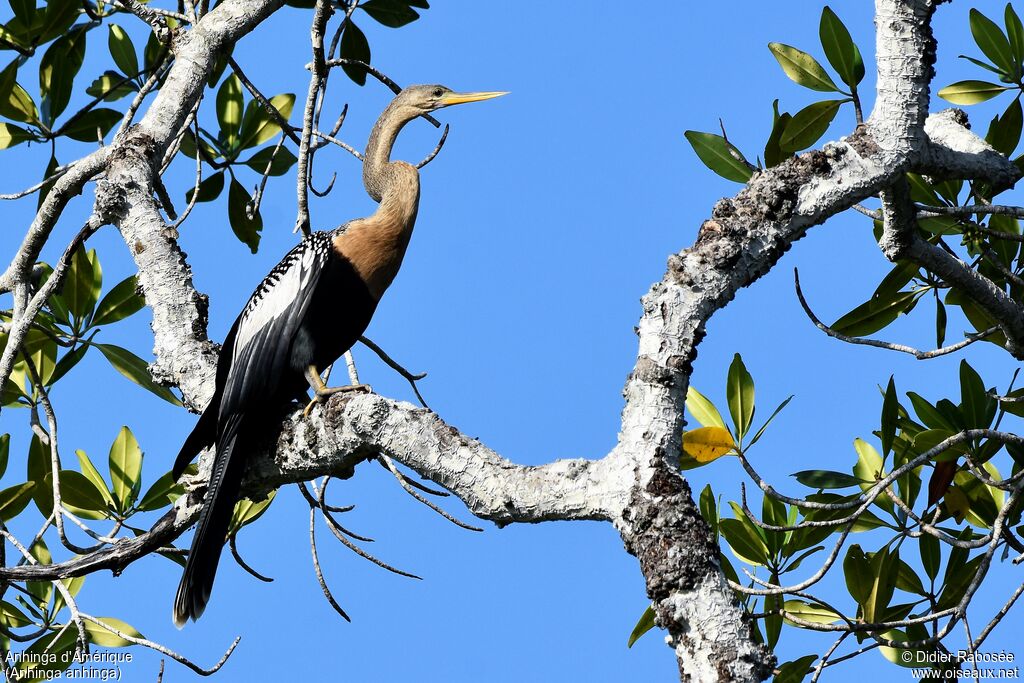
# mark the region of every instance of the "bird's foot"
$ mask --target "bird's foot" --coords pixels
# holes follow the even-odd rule
[[[365,384],[358,384],[356,385],[350,385],[335,387],[323,387],[316,390],[313,398],[307,405],[303,412],[303,416],[307,417],[316,403],[322,403],[334,394],[351,392],[372,393],[372,386]]]

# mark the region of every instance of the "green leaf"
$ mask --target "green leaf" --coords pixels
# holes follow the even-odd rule
[[[111,481],[113,485],[112,492],[118,511],[124,513],[130,509],[135,500],[140,481],[143,455],[135,436],[127,426],[123,426],[111,446],[109,453],[109,469]]]
[[[861,479],[844,473],[828,470],[804,470],[792,474],[800,483],[811,488],[818,489],[842,489],[857,486],[863,483]]]
[[[778,107],[779,99],[773,101],[773,127],[764,150],[764,162],[766,167],[769,168],[776,166],[790,156],[780,147],[780,139],[785,129],[792,118],[789,113],[780,113]]]
[[[760,439],[774,419],[788,404],[795,396],[791,395],[780,403],[750,441],[747,445],[748,448],[756,443]]]
[[[1008,75],[1014,76],[1018,70],[1007,38],[998,25],[977,10],[972,8],[970,12],[970,28],[975,41],[984,54],[998,67]]]
[[[825,6],[822,12],[819,27],[819,37],[827,58],[829,62],[846,84],[854,88],[858,85],[865,75],[865,69],[862,56],[857,46],[853,41],[847,28],[830,7]]]
[[[41,28],[37,34],[36,44],[45,44],[67,31],[75,21],[81,11],[81,2],[77,0],[47,0]]]
[[[768,46],[771,51],[788,77],[798,84],[813,90],[823,92],[841,92],[818,62],[810,55],[794,47],[772,41]]]
[[[30,132],[18,126],[7,123],[0,123],[0,149],[8,149],[28,140],[35,138]]]
[[[842,617],[834,611],[828,608],[818,604],[813,604],[803,600],[792,599],[785,601],[783,608],[788,615],[792,615],[804,621],[812,622],[818,624],[831,624],[842,620]],[[798,625],[792,622],[787,620],[787,623]]]
[[[151,511],[160,509],[172,503],[183,494],[184,489],[172,476],[171,471],[162,475],[146,492],[137,506],[140,511]]]
[[[778,143],[783,150],[795,152],[809,147],[817,142],[825,133],[838,112],[841,105],[849,101],[845,100],[828,100],[815,103],[808,106],[796,113],[787,125]]]
[[[699,497],[699,510],[701,515],[708,524],[711,529],[713,535],[717,538],[718,532],[718,516],[717,505],[713,491],[710,484],[706,484]]]
[[[371,63],[371,53],[369,44],[364,34],[351,19],[347,23],[340,42],[340,58],[358,60],[367,64]],[[343,65],[343,70],[356,85],[365,85],[367,75],[365,70],[357,66]]]
[[[274,154],[275,147],[269,146],[255,153],[247,160],[243,162],[253,170],[261,175],[265,173],[271,176],[281,176],[288,172],[297,161],[296,157],[287,147],[283,146]],[[267,172],[268,162],[271,166],[268,174]]]
[[[138,60],[135,48],[129,35],[119,26],[110,23],[108,37],[108,49],[117,67],[128,76],[136,76],[139,72]]]
[[[48,518],[52,512],[53,508],[52,491],[45,484],[46,478],[52,470],[51,454],[49,448],[42,444],[38,436],[33,434],[29,447],[26,467],[27,471],[27,482],[36,485],[32,492],[32,498],[44,518]]]
[[[686,408],[698,423],[705,427],[717,427],[726,428],[725,423],[717,409],[710,400],[703,395],[692,386],[688,386],[687,395],[685,401]]]
[[[947,569],[945,586],[940,595],[935,610],[943,610],[956,606],[961,602],[984,559],[984,555],[979,555],[965,563],[954,564],[952,556]]]
[[[989,427],[995,416],[996,408],[996,401],[986,391],[980,375],[967,363],[966,359],[962,359],[960,365],[961,401],[960,410],[966,422],[965,426],[970,429],[984,429]]]
[[[945,306],[939,298],[936,298],[936,348],[940,348],[943,346],[946,334],[947,324],[947,315]]]
[[[34,19],[36,14],[36,0],[9,0],[9,4],[13,11],[16,18],[25,26],[30,26],[34,23]]]
[[[65,109],[69,103],[75,77],[78,73],[84,60],[86,45],[86,32],[82,30],[74,30],[54,41],[44,54],[39,66],[39,79],[42,113],[45,124],[49,127]]]
[[[27,482],[9,487],[0,491],[0,520],[6,523],[13,519],[24,510],[28,503],[33,498],[33,494],[36,484],[33,482]]]
[[[995,150],[1009,157],[1016,149],[1020,141],[1024,119],[1019,98],[1013,98],[1003,115],[993,118],[985,139]]]
[[[0,625],[7,629],[16,628],[21,628],[33,622],[20,610],[14,605],[4,600],[0,605]]]
[[[888,661],[902,667],[916,669],[920,671],[928,671],[931,675],[926,679],[935,680],[940,680],[941,676],[936,675],[930,671],[932,666],[929,662],[928,658],[932,651],[915,648],[898,648],[883,646],[878,650]],[[886,639],[897,642],[906,642],[911,640],[906,634],[898,630],[890,630],[880,635]],[[925,632],[912,640],[922,640],[929,634]]]
[[[17,59],[0,74],[0,114],[13,120],[34,125],[39,125],[39,113],[33,100],[21,85],[14,81],[17,71]]]
[[[52,583],[48,581],[31,581],[26,583],[26,587],[28,591],[32,596],[36,606],[42,609],[48,604],[52,596],[54,589]],[[40,538],[29,549],[30,554],[34,557],[39,564],[44,565],[52,564],[52,557],[44,540]]]
[[[855,308],[840,318],[831,326],[833,330],[841,334],[860,337],[869,335],[882,329],[890,324],[902,313],[906,312],[917,300],[921,296],[921,292],[907,291],[875,297]]]
[[[248,215],[247,208],[251,201],[251,197],[244,187],[233,177],[229,186],[228,209],[229,222],[233,231],[238,239],[249,247],[253,255],[257,252],[260,240],[260,236],[263,226],[262,218],[260,212],[256,211],[251,219]]]
[[[858,461],[854,466],[853,475],[862,480],[860,487],[863,492],[872,488],[885,475],[883,459],[871,445],[857,437],[854,441],[854,446],[858,456]],[[886,509],[891,509],[894,503],[884,494],[875,499],[875,504]]]
[[[964,80],[939,89],[938,96],[954,104],[963,105],[971,105],[983,102],[993,98],[1011,88],[988,82],[975,80]]]
[[[755,394],[753,378],[747,370],[740,355],[736,353],[728,371],[727,386],[727,399],[731,416],[736,430],[737,439],[741,441],[750,427],[754,412],[754,398]]]
[[[941,552],[939,542],[937,538],[928,533],[922,533],[919,539],[919,550],[923,567],[926,573],[933,582],[937,576],[941,561]]]
[[[170,390],[154,382],[149,372],[146,362],[131,352],[121,347],[110,344],[91,343],[99,349],[114,368],[125,377],[141,387],[174,405],[180,406],[181,402],[177,398]]]
[[[215,200],[222,192],[224,185],[224,179],[225,175],[223,171],[219,171],[201,181],[198,187],[198,195],[196,199],[197,202],[206,202]],[[194,187],[186,192],[186,201],[191,203],[193,194],[197,189]]]
[[[385,26],[393,28],[398,28],[408,24],[419,18],[419,14],[409,7],[409,3],[398,0],[369,0],[358,6],[375,20]]]
[[[58,679],[60,673],[72,666],[74,653],[77,647],[78,630],[72,626],[57,633],[47,632],[21,653],[14,668],[17,672],[16,680],[35,681],[44,681]]]
[[[95,250],[86,250],[84,246],[80,246],[74,253],[63,284],[62,297],[66,303],[70,312],[80,321],[88,318],[92,313],[99,296],[102,286],[102,270],[98,256]]]
[[[141,309],[145,303],[144,299],[138,292],[138,284],[136,275],[131,275],[113,287],[103,298],[97,306],[92,320],[91,325],[96,326],[113,323],[128,317]]]
[[[893,376],[890,376],[884,395],[881,417],[881,440],[883,452],[883,456],[887,456],[890,452],[896,435],[899,412],[899,404]]]
[[[870,589],[862,605],[864,621],[870,622],[876,622],[882,617],[891,600],[894,589],[894,583],[892,573],[895,564],[898,560],[898,552],[889,553],[887,549],[882,548],[871,557],[870,561],[871,573],[868,580],[871,585]]]
[[[256,521],[263,514],[273,501],[276,495],[276,489],[261,500],[255,502],[248,498],[243,498],[236,503],[228,530],[228,536],[234,536],[243,527]]]
[[[863,605],[871,592],[873,584],[870,562],[859,545],[855,544],[848,548],[843,564],[844,575],[848,591],[851,596],[858,604]]]
[[[115,502],[112,495],[108,489],[107,484],[100,473],[91,461],[85,451],[79,449],[75,451],[78,460],[80,468],[83,474],[94,486],[102,495],[107,505],[111,507],[115,507]]]
[[[652,606],[648,606],[639,619],[632,631],[627,642],[627,647],[631,648],[634,643],[643,635],[655,627],[655,613]]]
[[[77,596],[85,582],[85,576],[79,576],[60,580],[72,597]],[[53,608],[50,615],[57,615],[66,605],[64,597],[60,591],[56,591],[54,598]]]
[[[1015,63],[1019,64],[1024,61],[1024,26],[1014,9],[1011,3],[1008,2],[1004,12],[1004,17],[1007,35]]]
[[[6,433],[0,436],[0,478],[5,474],[9,460],[10,442],[10,433]]]
[[[254,100],[248,104],[241,126],[239,149],[246,149],[260,145],[281,133],[281,128],[276,118],[272,116]],[[288,120],[293,109],[296,97],[293,93],[276,95],[268,100],[284,120]]]
[[[238,137],[243,111],[242,85],[236,74],[232,73],[224,81],[218,90],[216,98],[216,108],[220,131],[218,141],[227,149],[234,149],[238,141]]]
[[[683,133],[699,158],[707,167],[722,177],[735,182],[745,183],[750,179],[752,172],[741,153],[723,137],[713,134],[689,130]]]
[[[897,569],[895,583],[895,587],[899,589],[916,595],[927,596],[927,593],[920,578],[910,565],[903,561],[897,558]]]
[[[112,128],[122,120],[122,113],[109,108],[94,108],[73,121],[69,121],[62,129],[63,134],[70,138],[80,142],[95,143],[103,139]]]
[[[773,683],[801,683],[810,672],[812,663],[817,659],[817,655],[812,654],[804,656],[798,659],[788,662],[781,665],[778,672],[773,679]]]
[[[77,516],[94,520],[105,519],[107,507],[106,500],[91,480],[82,474],[73,470],[60,470],[60,484],[62,504]],[[48,473],[43,483],[47,488],[52,490],[52,473]]]
[[[91,621],[85,621],[84,626],[90,642],[101,647],[127,647],[135,644]],[[97,617],[98,621],[108,625],[122,634],[135,638],[145,638],[142,634],[136,629],[122,620],[111,617]]]
[[[722,535],[725,539],[736,557],[745,563],[757,566],[766,566],[768,559],[768,552],[764,541],[756,531],[748,519],[736,519],[728,518],[720,520],[719,527]]]

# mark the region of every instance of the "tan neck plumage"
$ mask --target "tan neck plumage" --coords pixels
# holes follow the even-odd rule
[[[344,232],[335,238],[333,243],[336,251],[351,263],[375,300],[379,300],[396,276],[401,264],[412,233],[418,209],[419,191],[418,171],[408,163],[398,161],[388,163],[386,171],[387,181],[378,209],[372,216],[352,221]]]

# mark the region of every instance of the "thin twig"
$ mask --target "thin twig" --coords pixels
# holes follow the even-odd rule
[[[238,552],[236,542],[237,534],[230,536],[229,543],[229,547],[233,557],[238,564],[242,568],[248,573],[261,581],[269,583],[274,581],[274,579],[261,574],[244,561]]]
[[[449,132],[449,125],[445,124],[444,130],[442,135],[434,149],[428,154],[429,155],[416,165],[416,169],[421,169],[430,163],[437,155],[441,150],[445,142]]]
[[[318,582],[325,597],[338,614],[347,621],[351,623],[351,619],[347,614],[340,606],[334,598],[324,579],[320,566],[319,561],[315,537],[315,518],[316,508],[311,506],[310,511],[309,532],[312,557],[315,572]]]
[[[82,613],[82,618],[133,644],[143,646],[161,653],[186,666],[201,676],[208,676],[217,672],[227,661],[240,641],[241,637],[236,637],[219,661],[210,668],[201,667],[182,655],[162,645],[144,638],[136,637],[121,631],[98,618],[88,614]]]
[[[849,336],[838,332],[820,321],[810,308],[802,292],[800,285],[798,270],[794,269],[796,294],[803,309],[810,320],[821,330],[831,337],[850,344],[863,345],[906,353],[913,356],[919,360],[927,360],[953,353],[987,337],[999,330],[999,326],[994,326],[984,331],[968,334],[964,340],[951,345],[928,351],[922,351],[906,345],[879,340]]]
[[[429,407],[418,390],[417,382],[423,379],[427,376],[426,372],[414,374],[395,361],[379,346],[365,336],[360,336],[359,341],[370,349],[386,364],[398,373],[409,382],[418,400],[423,407],[429,409]]]
[[[473,531],[482,532],[482,528],[476,527],[459,520],[429,500],[418,494],[399,471],[390,457],[380,452],[377,457],[382,459],[387,468],[395,477],[405,491],[418,501],[427,506],[452,523],[462,528]]]

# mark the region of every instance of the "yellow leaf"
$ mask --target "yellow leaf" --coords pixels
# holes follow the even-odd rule
[[[733,450],[735,446],[732,436],[729,431],[721,427],[711,426],[697,429],[683,433],[683,449],[686,455],[701,463],[711,462]]]
[[[944,503],[948,513],[954,517],[958,523],[962,522],[967,513],[970,511],[970,503],[965,493],[958,486],[954,486],[947,490],[944,496]]]

